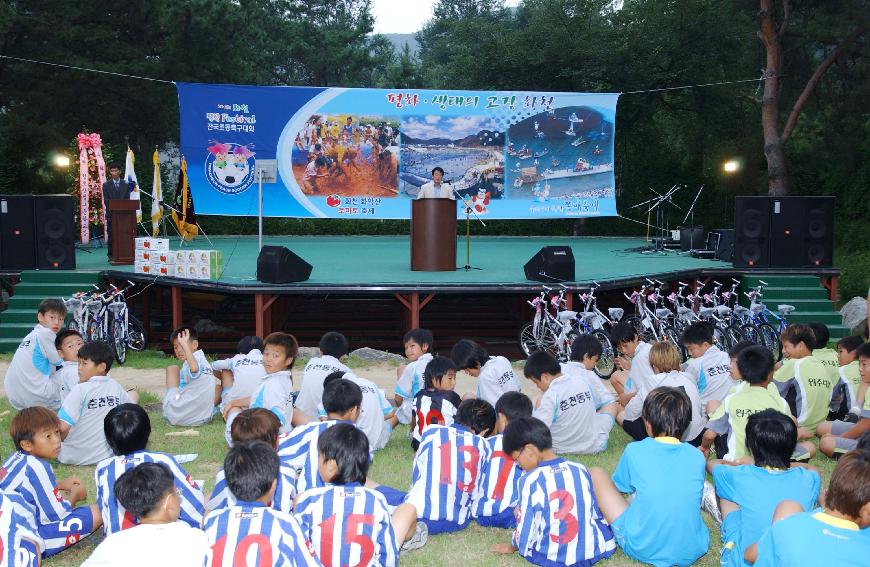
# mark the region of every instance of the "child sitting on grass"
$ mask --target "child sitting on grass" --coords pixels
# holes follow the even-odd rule
[[[106,415],[103,424],[106,440],[115,456],[101,461],[97,466],[94,473],[97,490],[97,504],[101,512],[105,535],[110,535],[138,524],[142,520],[135,513],[128,511],[115,495],[116,484],[121,476],[143,463],[158,463],[164,465],[172,475],[179,498],[178,520],[196,528],[201,526],[204,513],[204,498],[202,488],[197,485],[172,455],[146,450],[151,432],[151,423],[147,412],[139,405],[126,403],[111,409]]]
[[[838,368],[838,380],[833,393],[830,407],[829,422],[837,420],[857,422],[866,393],[866,384],[863,384],[859,368],[860,364],[858,354],[859,349],[864,343],[863,338],[856,336],[849,336],[841,339],[837,342]]]
[[[41,301],[37,309],[38,324],[22,340],[13,357],[5,374],[3,387],[10,404],[17,410],[34,406],[43,406],[57,411],[62,402],[59,383],[52,379],[56,367],[62,364],[62,359],[55,348],[55,339],[63,324],[67,312],[64,302],[59,299],[48,298]]]
[[[797,427],[792,417],[770,408],[750,415],[746,427],[746,445],[754,464],[742,464],[721,460],[712,460],[707,463],[707,470],[712,475],[722,517],[721,534],[723,545],[721,560],[722,565],[741,567],[745,565],[743,558],[745,548],[757,540],[767,528],[778,504],[785,500],[797,501],[806,509],[813,508],[819,495],[821,480],[818,470],[813,467],[789,462],[797,443]]]
[[[738,382],[730,373],[730,362],[729,355],[713,344],[714,338],[712,325],[707,322],[697,322],[688,326],[683,332],[681,341],[691,358],[687,363],[685,372],[694,382],[699,393],[704,415],[709,415],[715,408],[710,402],[720,402]]]
[[[419,446],[422,435],[426,427],[433,424],[442,425],[451,425],[454,421],[454,417],[461,402],[460,396],[455,392],[456,376],[456,367],[451,359],[436,355],[426,366],[424,373],[424,387],[416,394],[414,404],[415,408],[411,423],[411,430],[412,434],[411,447],[416,451]]]
[[[642,384],[655,373],[649,363],[649,355],[650,345],[641,339],[632,323],[628,322],[619,322],[611,329],[611,341],[620,355],[615,357],[614,364],[618,369],[611,375],[610,382],[616,393],[620,404],[624,407]]]
[[[594,370],[603,353],[603,346],[597,338],[588,334],[584,334],[575,338],[571,346],[569,361],[561,364],[561,371],[563,375],[577,376],[586,382],[590,388],[596,401],[596,409],[600,409],[605,405],[615,402],[617,397],[608,389],[604,385],[602,380]]]
[[[471,520],[473,503],[480,490],[480,472],[488,458],[485,437],[493,431],[496,419],[494,408],[484,400],[472,399],[460,403],[453,425],[430,425],[425,430],[413,462],[411,487],[406,501],[414,505],[421,520],[426,523],[430,534],[458,531],[466,527]]]
[[[399,550],[405,551],[422,547],[427,541],[426,525],[417,521],[417,512],[413,505],[406,503],[392,509],[382,494],[365,486],[369,463],[368,439],[361,430],[348,423],[339,423],[326,430],[318,439],[318,472],[326,485],[309,490],[300,496],[294,514],[315,556],[325,565],[374,565],[390,567],[398,564]],[[359,534],[359,525],[364,525],[364,543],[355,545],[345,537],[342,545],[333,545],[334,534]]]
[[[222,390],[221,394],[220,409],[226,420],[225,434],[228,444],[230,444],[230,433],[232,421],[241,409],[235,408],[231,411],[227,411],[227,406],[233,401],[239,399],[249,399],[253,393],[259,386],[266,375],[263,365],[263,340],[257,336],[245,336],[237,343],[237,354],[231,358],[213,362],[211,366],[216,378],[220,379]]]
[[[274,413],[281,422],[281,433],[288,433],[296,426],[310,422],[310,417],[294,408],[294,396],[291,370],[295,359],[298,354],[298,343],[293,335],[280,332],[275,332],[266,337],[263,358],[263,362],[267,375],[253,394],[250,403],[250,407],[256,408],[260,407],[268,409]],[[247,400],[237,400],[239,407],[245,407]]]
[[[180,368],[174,364],[166,368],[166,389],[163,401],[163,416],[171,426],[197,426],[211,421],[215,408],[220,402],[221,387],[216,381],[211,367],[203,352],[199,348],[197,331],[193,328],[181,327],[171,332],[170,339],[176,358],[184,363]]]
[[[405,356],[410,363],[397,368],[397,381],[394,398],[397,407],[396,416],[399,422],[405,424],[410,424],[414,411],[414,402],[416,395],[423,387],[423,378],[426,367],[434,356],[428,352],[434,348],[434,341],[432,333],[425,329],[416,328],[407,332],[403,339]]]
[[[612,527],[618,544],[629,558],[660,567],[690,565],[707,552],[709,545],[709,532],[701,517],[701,504],[705,475],[705,459],[697,449],[679,441],[691,421],[691,403],[687,395],[679,388],[663,387],[652,391],[644,402],[642,414],[649,438],[627,445],[611,478],[603,469],[593,468],[591,472],[596,499],[605,517]],[[630,502],[623,498],[622,493],[634,495]]]
[[[834,458],[856,448],[859,438],[870,430],[870,397],[866,397],[857,423],[843,421],[823,422],[817,428],[816,433],[820,439],[819,450],[828,456]],[[870,382],[870,343],[865,343],[858,348],[859,370],[862,381],[866,383]]]
[[[90,465],[112,456],[112,452],[107,442],[104,431],[104,419],[111,409],[125,403],[138,403],[138,393],[134,391],[127,392],[123,387],[108,375],[114,359],[114,354],[107,343],[99,341],[85,343],[78,352],[79,361],[78,368],[80,383],[74,387],[66,398],[58,414],[61,421],[61,432],[63,439],[59,460],[63,464]]]
[[[484,463],[480,473],[479,490],[473,505],[473,515],[478,524],[482,526],[511,529],[516,527],[515,509],[519,499],[519,481],[523,471],[503,448],[504,431],[508,424],[521,418],[532,417],[533,408],[531,400],[525,394],[518,392],[509,392],[502,395],[495,407],[496,416],[495,435],[486,439],[488,458]]]
[[[296,401],[296,408],[312,419],[316,419],[318,415],[318,406],[322,400],[325,378],[332,373],[338,371],[345,373],[351,370],[341,361],[346,358],[349,350],[348,340],[343,334],[336,332],[327,332],[321,338],[319,344],[320,356],[311,358],[305,366],[300,391]]]
[[[80,333],[74,330],[66,329],[57,334],[55,341],[55,346],[63,361],[62,367],[55,372],[53,379],[60,387],[61,401],[65,400],[71,390],[79,383],[78,366],[78,351],[84,343]]]
[[[509,361],[503,356],[490,357],[485,349],[476,342],[466,339],[462,339],[455,344],[451,351],[451,356],[457,371],[461,370],[478,379],[476,397],[487,401],[490,405],[494,405],[503,393],[511,391],[521,391],[520,385]]]
[[[504,432],[504,449],[525,472],[520,481],[519,491],[520,499],[516,509],[517,523],[511,543],[493,545],[492,552],[510,554],[517,552],[532,564],[548,567],[580,565],[588,566],[614,554],[616,550],[616,544],[612,530],[603,517],[593,492],[593,484],[589,472],[583,465],[562,459],[553,451],[550,431],[543,422],[535,418],[520,418],[509,424]]]
[[[70,477],[58,484],[49,460],[57,459],[61,450],[61,423],[56,414],[47,408],[36,406],[23,409],[14,416],[10,425],[10,432],[16,451],[4,463],[2,469],[6,474],[0,481],[0,491],[19,495],[25,502],[29,513],[36,521],[39,536],[44,540],[43,557],[49,557],[58,553],[89,535],[102,525],[99,508],[94,504],[76,507],[76,503],[87,500],[87,489],[77,477]],[[68,499],[61,496],[61,490],[69,493]]]

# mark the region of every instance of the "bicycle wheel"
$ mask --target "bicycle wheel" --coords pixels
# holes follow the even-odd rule
[[[681,363],[686,361],[688,357],[688,354],[682,344],[680,335],[677,332],[672,326],[664,325],[661,330],[663,340],[672,343],[677,349],[680,355],[680,359]]]
[[[608,335],[604,332],[600,330],[594,330],[591,334],[602,345],[602,353],[594,369],[595,373],[601,378],[605,379],[609,379],[614,370],[614,358],[615,352],[611,341]]]
[[[147,343],[147,335],[140,321],[130,314],[128,317],[128,327],[127,346],[132,350],[138,352],[145,350]]]
[[[726,333],[722,324],[717,323],[712,326],[713,332],[713,344],[722,350],[727,352],[730,349],[731,345],[729,341],[729,338]]]
[[[123,365],[126,359],[126,350],[127,346],[126,344],[125,329],[117,322],[112,322],[110,333],[112,337],[111,345],[116,359],[120,365]]]
[[[527,356],[536,351],[546,351],[555,356],[556,352],[556,343],[555,339],[547,328],[544,329],[540,336],[536,336],[533,323],[527,323],[522,328],[519,335],[519,340],[522,351]]]
[[[742,341],[747,340],[742,331],[740,327],[730,324],[726,324],[723,328],[726,339],[728,342],[728,349],[732,348],[733,346]]]
[[[634,314],[625,318],[625,321],[631,323],[641,340],[645,342],[650,342],[654,340],[654,334],[652,330],[644,326],[642,320],[638,315]]]
[[[756,344],[760,344],[759,332],[757,327],[753,324],[747,324],[740,327],[741,330],[745,339]]]
[[[776,361],[779,361],[782,357],[781,341],[777,332],[774,327],[767,323],[762,323],[757,326],[761,344],[768,348]]]
[[[97,320],[93,319],[89,319],[87,326],[86,333],[86,340],[91,341],[102,340],[101,325]]]

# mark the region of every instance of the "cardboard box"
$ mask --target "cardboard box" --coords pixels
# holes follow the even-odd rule
[[[151,252],[151,262],[159,262],[163,264],[171,265],[174,264],[175,257],[171,252],[167,251],[160,251],[156,252]]]
[[[187,264],[183,263],[181,264],[173,264],[169,265],[170,271],[170,275],[174,277],[181,278],[188,278],[187,269]]]
[[[151,274],[151,266],[150,262],[146,261],[136,261],[134,264],[134,272],[140,274]]]
[[[187,251],[183,250],[170,251],[169,254],[172,259],[169,263],[178,265],[182,265],[187,263]]]
[[[149,249],[141,249],[137,248],[135,251],[135,262],[150,263],[153,255],[156,253]]]
[[[168,251],[169,251],[169,240],[164,238],[139,237],[135,239],[135,248],[138,250]]]
[[[164,262],[153,261],[150,263],[151,273],[157,275],[166,276],[170,275],[170,266]]]

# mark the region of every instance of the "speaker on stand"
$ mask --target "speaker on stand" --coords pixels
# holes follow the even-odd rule
[[[768,267],[770,263],[770,198],[766,196],[756,197],[748,197],[743,196],[735,198],[735,220],[733,262],[735,267]]]

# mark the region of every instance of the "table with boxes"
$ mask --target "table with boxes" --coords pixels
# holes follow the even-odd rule
[[[135,262],[134,267],[136,273],[140,273],[191,279],[219,279],[223,273],[222,251],[218,250],[187,249],[169,250],[169,240],[164,238],[144,238],[136,238]]]

